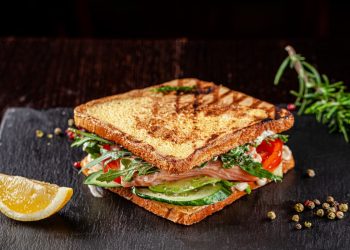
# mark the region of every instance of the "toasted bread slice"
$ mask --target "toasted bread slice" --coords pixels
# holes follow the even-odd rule
[[[160,202],[152,200],[148,200],[137,196],[133,194],[129,188],[111,188],[109,190],[119,195],[145,209],[155,214],[171,221],[175,223],[186,225],[190,225],[198,222],[202,220],[208,216],[222,209],[226,206],[229,205],[238,199],[247,193],[243,191],[239,191],[235,190],[228,198],[220,202],[211,205],[203,206],[178,206],[170,204]],[[291,159],[283,161],[283,173],[286,173],[296,165],[292,156]],[[249,183],[252,189],[256,189],[262,187],[257,185],[254,183]],[[81,165],[84,166],[87,162],[87,158],[82,160]]]
[[[75,124],[106,139],[113,141],[123,146],[139,157],[161,169],[174,173],[184,172],[218,155],[222,154],[235,147],[253,140],[266,130],[270,130],[276,133],[282,132],[292,127],[294,120],[293,115],[285,109],[279,109],[271,104],[215,84],[194,79],[182,79],[168,82],[140,90],[135,90],[122,94],[94,100],[79,106],[74,111]],[[173,91],[169,93],[158,93],[151,90],[164,85],[169,86],[197,86],[199,92],[186,94]]]

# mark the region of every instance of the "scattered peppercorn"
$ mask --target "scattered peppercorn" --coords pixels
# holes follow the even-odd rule
[[[322,206],[323,209],[329,209],[330,207],[331,206],[327,203],[323,203]]]
[[[41,130],[36,130],[36,137],[38,138],[42,138],[44,136],[44,132]]]
[[[343,219],[344,217],[344,213],[341,211],[337,211],[336,213],[336,217],[339,219]]]
[[[300,218],[299,215],[296,214],[292,216],[292,221],[299,222]]]
[[[68,119],[68,126],[71,127],[74,125],[74,120],[72,119]]]
[[[314,199],[313,201],[317,207],[318,206],[322,204],[321,203],[318,199]]]
[[[328,214],[330,212],[336,213],[337,209],[335,207],[331,207],[327,209]]]
[[[304,205],[310,209],[314,209],[315,207],[315,203],[314,202],[310,200],[306,200],[304,203]]]
[[[341,203],[339,206],[339,210],[342,212],[347,212],[348,210],[348,204],[344,203]]]
[[[315,171],[312,169],[307,169],[307,175],[311,178],[315,177]]]
[[[306,228],[310,228],[312,225],[312,223],[308,221],[306,221],[305,220],[304,225]]]
[[[54,134],[57,135],[61,135],[62,133],[62,132],[61,128],[56,127],[54,130]]]
[[[294,205],[294,207],[295,211],[300,213],[301,212],[304,210],[304,205],[300,203],[298,203]]]
[[[336,215],[334,212],[330,212],[327,214],[327,218],[331,220],[335,219]]]
[[[313,209],[317,206],[316,212],[311,213],[314,216],[322,217],[326,216],[330,220],[339,219],[343,219],[345,215],[344,213],[348,211],[348,203],[339,203],[331,196],[326,197],[326,202],[322,203],[317,199],[307,200],[303,203],[295,203],[293,207],[296,212],[301,213],[303,212],[305,207],[310,208],[308,209]],[[294,226],[296,230],[300,230],[304,227],[306,228],[310,228],[313,226],[311,221],[302,221],[300,214],[295,214],[291,216],[291,221],[297,222]],[[269,211],[266,216],[271,220],[276,219],[276,215],[274,211]]]
[[[267,213],[267,217],[271,220],[277,219],[276,218],[276,213],[274,211],[270,211]]]
[[[47,138],[52,139],[53,137],[53,135],[51,134],[47,134]]]
[[[78,162],[74,162],[73,166],[74,164],[74,167],[79,168],[81,168],[81,164],[78,160]]]
[[[332,196],[328,196],[326,200],[328,203],[331,203],[335,201],[333,197]]]
[[[291,103],[287,105],[287,109],[290,111],[292,111],[296,110],[296,105],[292,103]]]
[[[276,219],[276,215],[274,211],[270,211],[267,213],[267,217],[271,220],[272,220]]]
[[[323,217],[324,215],[324,210],[323,209],[319,209],[316,211],[316,215],[320,217]]]

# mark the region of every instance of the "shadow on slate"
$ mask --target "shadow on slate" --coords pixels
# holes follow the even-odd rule
[[[82,184],[84,178],[72,167],[72,163],[82,158],[83,154],[80,149],[72,149],[68,140],[64,137],[54,136],[52,140],[45,137],[40,139],[35,137],[35,130],[40,129],[47,133],[53,133],[54,127],[67,128],[67,119],[72,117],[72,109],[60,108],[41,111],[25,108],[13,108],[7,110],[2,122],[0,133],[0,172],[32,178],[74,188],[73,198],[59,213],[43,221],[26,223],[13,221],[0,214],[0,243],[2,248],[25,249],[161,249],[274,249],[293,249],[297,248],[314,249],[350,249],[350,230],[348,217],[341,221],[329,222],[325,219],[312,220],[314,225],[313,229],[296,231],[290,218],[293,213],[291,207],[294,201],[312,198],[323,199],[330,194],[340,201],[350,201],[350,148],[340,135],[329,135],[326,128],[318,123],[311,117],[296,117],[296,124],[290,132],[289,144],[293,151],[296,159],[296,168],[286,175],[282,183],[272,183],[243,198],[199,223],[189,227],[175,224],[154,215],[124,199],[109,192],[101,199],[92,197],[87,187]],[[310,179],[302,175],[308,167],[316,170],[316,178]],[[266,212],[274,209],[278,218],[272,222],[266,220]]]

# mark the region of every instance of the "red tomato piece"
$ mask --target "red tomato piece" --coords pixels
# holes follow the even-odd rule
[[[121,184],[121,177],[118,177],[114,179],[114,183],[115,182],[119,184]]]
[[[272,171],[277,167],[278,167],[282,160],[282,153],[283,143],[280,139],[276,139],[272,141],[263,141],[257,148],[257,152],[261,155],[262,159],[262,167],[267,170]]]
[[[117,160],[109,162],[105,167],[104,165],[103,172],[106,173],[110,170],[108,169],[119,169],[120,167],[120,159],[117,159]]]

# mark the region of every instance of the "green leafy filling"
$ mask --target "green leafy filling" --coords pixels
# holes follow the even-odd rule
[[[157,172],[159,170],[151,164],[146,162],[140,158],[136,157],[129,151],[125,149],[114,149],[108,150],[102,147],[105,145],[112,145],[115,144],[98,136],[94,134],[85,132],[75,129],[70,129],[75,135],[74,141],[70,147],[77,147],[82,146],[83,150],[91,155],[94,160],[85,165],[81,170],[88,169],[96,165],[101,164],[105,166],[109,163],[118,159],[120,159],[123,166],[123,169],[115,170],[111,169],[106,173],[101,175],[97,180],[100,181],[112,181],[118,177],[123,176],[123,181],[131,181],[135,173],[139,175],[145,175]]]
[[[220,156],[220,160],[221,160],[223,164],[223,168],[231,168],[234,166],[238,166],[243,170],[254,176],[261,178],[265,178],[270,179],[274,181],[280,181],[283,179],[279,176],[275,175],[272,173],[262,168],[262,164],[258,162],[254,161],[254,160],[248,153],[250,144],[246,144],[235,148]]]
[[[82,146],[83,150],[89,154],[94,159],[83,167],[81,171],[87,168],[87,169],[99,164],[105,166],[109,163],[118,159],[121,159],[122,169],[111,169],[106,173],[97,178],[98,181],[112,181],[116,178],[121,176],[123,177],[123,181],[128,182],[132,180],[135,174],[139,175],[139,176],[151,174],[160,171],[156,167],[140,158],[135,156],[129,151],[125,149],[114,149],[108,150],[102,147],[105,145],[113,145],[114,143],[104,139],[94,134],[71,128],[70,130],[75,134],[75,139],[71,146],[76,147]],[[238,166],[243,170],[256,177],[270,179],[274,181],[280,181],[282,178],[273,174],[268,171],[263,169],[261,163],[257,162],[247,153],[252,145],[248,143],[230,150],[226,153],[215,157],[212,160],[220,159],[223,164],[223,168],[231,168],[234,166]],[[264,140],[269,141],[279,138],[284,142],[288,141],[288,136],[277,134],[268,137]],[[235,183],[222,180],[223,184],[227,187],[232,187]],[[208,162],[204,162],[199,167],[201,168],[206,166]]]
[[[153,92],[157,92],[166,93],[174,91],[188,93],[190,93],[196,90],[196,86],[163,86],[156,88],[152,89]]]
[[[115,170],[110,169],[107,173],[103,174],[99,177],[96,179],[99,181],[103,181],[108,182],[112,181],[116,178],[121,176],[123,177],[123,181],[128,182],[130,182],[133,178],[134,174],[138,174],[139,176],[151,174],[160,171],[152,165],[146,162],[139,158],[122,158],[121,161],[122,166],[123,164],[123,169]]]

